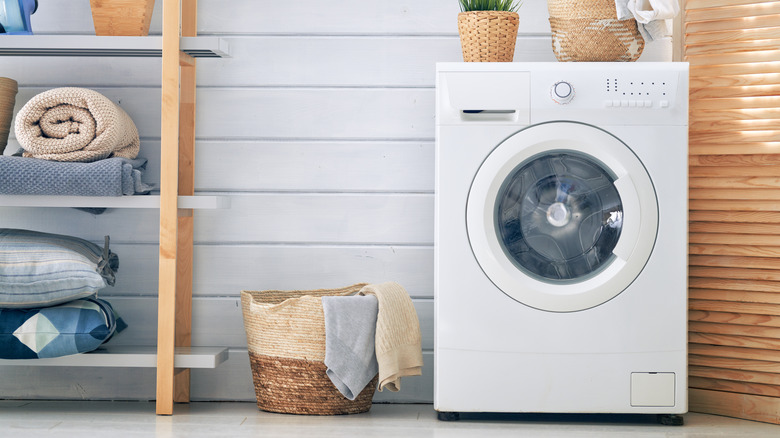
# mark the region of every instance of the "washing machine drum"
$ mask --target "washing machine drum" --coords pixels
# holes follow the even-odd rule
[[[478,171],[471,187],[467,204],[467,228],[471,247],[484,273],[505,293],[521,303],[543,310],[562,312],[585,310],[601,304],[617,296],[633,282],[645,265],[652,251],[657,231],[658,215],[657,201],[651,180],[640,160],[628,146],[612,135],[596,127],[572,122],[553,122],[529,127],[508,138],[492,151]]]

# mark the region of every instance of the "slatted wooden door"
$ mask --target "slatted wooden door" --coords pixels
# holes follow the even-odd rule
[[[690,64],[690,247],[689,251],[690,321],[689,329],[690,410],[776,423],[780,423],[780,1],[758,0],[686,0],[684,6],[684,57]]]

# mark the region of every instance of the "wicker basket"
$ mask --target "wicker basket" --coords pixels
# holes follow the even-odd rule
[[[90,0],[91,9],[96,35],[101,36],[148,36],[155,0]]]
[[[552,48],[558,61],[598,61],[602,62],[621,61],[636,61],[640,56],[644,48],[644,40],[638,30],[635,20],[618,20],[614,0],[548,0],[549,19],[552,32]]]
[[[16,95],[18,91],[18,85],[16,81],[10,78],[0,77],[0,153],[1,155],[6,146],[10,131]]]
[[[516,12],[498,11],[472,11],[458,13],[458,28],[460,36],[464,62],[512,62],[513,60],[519,22],[519,16]]]
[[[243,314],[258,409],[272,412],[296,414],[325,415],[349,414],[365,412],[370,409],[377,382],[377,376],[372,380],[353,402],[342,395],[326,375],[325,356],[325,328],[321,296],[332,296],[353,295],[366,284],[357,284],[346,288],[302,291],[242,291],[241,296]]]

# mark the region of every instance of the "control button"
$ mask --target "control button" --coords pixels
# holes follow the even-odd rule
[[[650,108],[648,107],[652,107],[652,101],[650,100],[645,100],[644,102],[644,106]]]
[[[621,107],[628,107],[629,105],[629,104],[628,100],[622,100],[621,103]]]
[[[661,100],[659,103],[659,104],[661,108],[665,108],[669,107],[669,101],[665,100]]]
[[[613,105],[613,101],[611,100],[605,100],[604,102],[604,106],[607,107],[612,107]]]
[[[620,107],[621,105],[621,101],[619,100],[613,100],[613,106],[616,107]]]
[[[629,107],[636,107],[637,105],[637,101],[635,100],[630,100],[629,103]]]
[[[570,102],[573,98],[575,93],[573,88],[571,84],[565,81],[559,81],[554,84],[551,89],[551,96],[553,100],[557,103],[562,104],[566,104]]]

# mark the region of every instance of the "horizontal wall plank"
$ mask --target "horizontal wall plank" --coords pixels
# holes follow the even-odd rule
[[[748,63],[769,62],[775,61],[780,55],[780,50],[755,50],[751,51],[745,51],[733,53],[722,53],[694,55],[686,51],[686,60],[691,66],[702,65],[713,65],[736,64]],[[777,23],[777,19],[772,17],[775,23]]]
[[[403,141],[399,142],[330,141],[308,142],[291,141],[233,142],[201,141],[196,144],[196,189],[210,191],[244,191],[259,190],[282,191],[375,191],[432,192],[434,185],[434,142]],[[252,172],[235,172],[247,163],[252,163]]]
[[[710,222],[691,222],[689,225],[689,231],[692,233],[713,233],[736,234],[754,234],[773,235],[780,234],[780,224],[753,224],[746,226],[742,224]]]
[[[431,245],[433,241],[433,194],[338,194],[263,193],[230,195],[231,205],[229,209],[208,211],[202,210],[195,213],[195,239],[197,243],[214,242],[258,243],[283,242],[328,243],[417,244]],[[3,227],[23,228],[72,235],[101,243],[106,234],[118,243],[125,242],[152,243],[158,240],[157,226],[159,219],[157,210],[109,209],[105,213],[96,215],[73,209],[35,208],[0,208],[3,216]]]
[[[780,84],[768,84],[766,85],[745,85],[730,87],[715,87],[711,86],[699,88],[691,88],[689,97],[694,99],[715,98],[750,97],[768,96],[777,95],[780,90]]]
[[[730,416],[751,420],[780,424],[780,399],[755,395],[740,394],[698,389],[689,389],[689,409],[693,412],[703,412],[711,414]]]
[[[686,0],[683,6],[686,15],[698,9],[704,9],[728,7],[740,5],[746,5],[766,3],[770,3],[775,0]]]
[[[723,335],[740,336],[759,338],[770,338],[780,340],[780,328],[761,326],[745,325],[689,321],[689,331],[698,333],[719,334]]]
[[[745,382],[751,382],[761,384],[780,385],[780,374],[770,373],[764,373],[742,370],[731,370],[707,367],[708,366],[689,366],[689,372],[690,376]]]
[[[713,44],[737,42],[746,42],[758,40],[775,39],[780,38],[780,27],[768,27],[743,29],[715,30],[711,32],[694,33],[686,29],[685,34],[685,43],[698,45],[701,44]]]
[[[780,303],[780,294],[774,293],[756,292],[737,290],[710,289],[696,288],[689,289],[689,299],[712,300],[717,300],[738,303],[771,304],[775,305]]]
[[[750,257],[754,256],[759,257],[780,257],[780,248],[767,246],[728,245],[700,245],[694,244],[689,246],[689,254],[714,255],[719,255],[742,256]]]
[[[713,345],[717,345],[747,348],[774,350],[780,349],[780,343],[777,339],[717,334],[690,332],[688,336],[689,344],[694,343]],[[695,362],[689,362],[690,365],[715,366],[714,367],[732,368],[733,363],[726,366],[721,366],[712,362],[708,362],[706,357]],[[752,368],[738,368],[737,369],[749,370]],[[776,371],[757,370],[757,371],[774,372]]]
[[[747,223],[780,223],[780,214],[772,212],[751,212],[729,211],[698,211],[692,210],[689,215],[689,221],[701,221],[705,222],[716,221],[730,222]]]
[[[754,200],[780,200],[780,188],[776,189],[729,189],[718,188],[714,189],[689,189],[689,200],[738,200],[742,199],[747,201]]]
[[[768,269],[749,269],[714,267],[705,267],[691,266],[689,269],[689,276],[698,278],[723,279],[740,279],[764,281],[777,281],[780,276],[780,270]]]
[[[692,88],[721,87],[751,86],[758,85],[771,85],[780,83],[780,73],[764,73],[760,74],[734,75],[726,75],[714,77],[691,77],[688,85]],[[744,44],[735,44],[739,47],[744,47]],[[777,40],[779,45],[780,40]]]
[[[691,66],[690,73],[692,77],[709,77],[762,74],[777,74],[775,63],[756,63],[754,64],[708,65]],[[767,38],[780,38],[780,27],[773,28],[770,33],[764,29],[754,30],[747,29],[742,31],[717,32],[709,33],[705,38],[701,38],[704,34],[694,36],[686,35],[686,41],[693,39],[697,41],[701,40],[705,44],[721,42],[736,41],[748,44],[753,41],[755,36],[763,36]],[[735,37],[722,41],[717,40],[724,34]]]
[[[742,303],[729,303],[717,301],[712,301],[690,300],[689,305],[689,320],[703,322],[776,327],[780,327],[780,306],[764,304],[759,305]],[[780,352],[776,352],[779,358],[780,358]],[[755,312],[759,314],[750,313]]]
[[[780,246],[780,236],[768,235],[742,234],[729,234],[704,232],[700,233],[691,232],[689,235],[689,242],[696,244],[724,244],[747,245]]]
[[[769,373],[780,373],[780,363],[761,360],[753,360],[733,358],[707,357],[707,356],[689,355],[689,364],[697,366],[708,366],[717,368],[754,371]]]
[[[780,270],[780,260],[776,258],[756,257],[713,256],[697,255],[689,255],[689,266],[704,266],[728,268],[726,267],[739,268],[765,269],[772,270]]]
[[[780,177],[753,177],[749,176],[735,177],[730,176],[716,177],[705,177],[691,176],[689,179],[689,186],[692,188],[712,188],[735,189],[773,189],[780,188]]]
[[[700,278],[692,277],[689,281],[689,287],[694,288],[705,288],[710,289],[715,288],[737,290],[741,290],[761,292],[769,292],[776,293],[780,292],[780,283],[773,281],[745,280],[724,279]]]
[[[780,397],[780,386],[749,383],[731,381],[696,377],[689,377],[688,383],[690,388],[703,389],[733,393],[751,394],[772,397]]]
[[[774,362],[780,362],[780,352],[776,351],[734,347],[697,344],[691,344],[689,347],[689,353],[693,355],[702,356],[758,360]]]
[[[743,142],[752,143],[775,142],[780,141],[780,133],[776,130],[756,130],[730,131],[725,130],[718,132],[695,132],[690,134],[689,139],[692,143],[703,143],[715,145],[722,144],[731,145],[738,144]]]
[[[744,141],[734,144],[695,143],[690,143],[689,148],[690,155],[702,155],[753,154],[765,154],[780,147],[780,142],[750,142]]]
[[[688,125],[691,131],[722,132],[745,131],[768,130],[776,129],[780,121],[776,119],[761,119],[757,120],[724,120],[719,122],[715,120],[709,120],[694,122]],[[770,156],[770,153],[766,153],[765,156]],[[748,157],[751,155],[744,155]]]
[[[693,112],[700,110],[724,110],[733,109],[737,110],[744,109],[777,109],[780,104],[780,96],[765,96],[761,97],[739,98],[705,99],[691,100],[688,105]]]
[[[756,7],[754,1],[750,4],[738,4],[719,7],[715,7],[715,5],[709,5],[709,7],[702,9],[686,8],[685,15],[686,21],[705,21],[743,17],[752,17],[766,15],[773,15],[780,14],[780,4],[767,3],[761,7]]]
[[[197,297],[240,297],[240,290],[301,290],[339,287],[361,282],[378,283],[388,281],[399,282],[412,297],[429,298],[433,296],[433,246],[391,246],[369,245],[365,246],[325,245],[267,245],[224,244],[220,245],[194,245],[193,294]],[[157,292],[157,276],[149,274],[157,272],[158,249],[155,244],[126,244],[111,244],[112,250],[118,255],[120,263],[115,286],[106,288],[100,292],[101,296],[155,296]]]
[[[715,200],[711,199],[705,200],[690,199],[689,206],[690,210],[705,211],[729,211],[752,212],[776,212],[780,211],[780,203],[772,200]]]
[[[747,20],[742,17],[730,17],[726,19],[715,20],[699,22],[686,22],[684,26],[684,31],[686,35],[691,34],[718,32],[730,30],[760,29],[769,28],[778,24],[776,17],[772,16],[754,16]]]

